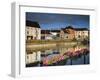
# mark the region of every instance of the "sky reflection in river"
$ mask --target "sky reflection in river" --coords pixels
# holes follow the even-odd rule
[[[26,54],[26,59],[27,57],[26,62],[26,67],[32,67],[47,66],[52,66],[67,65],[78,65],[89,64],[90,63],[89,54],[90,53],[84,54],[82,54],[76,57],[77,56],[72,57],[64,56],[64,59],[61,59],[57,61],[56,59],[57,57],[57,59],[62,57],[63,56],[59,57],[57,56],[62,55],[67,52],[70,51],[74,52],[78,50],[85,49],[83,48],[89,49],[89,47],[87,46],[82,46],[84,45],[74,46],[76,45],[68,47],[63,46],[65,47],[59,47],[61,46],[54,48],[48,49],[46,48],[45,50],[37,51],[32,50],[34,51],[31,50],[30,52]],[[48,59],[49,56],[50,59],[47,64],[48,65],[43,64],[44,59]],[[55,62],[53,62],[54,60],[52,60],[51,61],[52,57],[56,57],[55,58]]]

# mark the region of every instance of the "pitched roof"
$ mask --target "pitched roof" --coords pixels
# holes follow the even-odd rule
[[[71,26],[68,26],[63,29],[75,29]]]
[[[88,29],[86,28],[75,28],[76,31],[84,31],[84,30],[88,31]]]
[[[50,30],[50,32],[60,32],[60,30]]]
[[[50,30],[41,30],[41,34],[50,34]]]
[[[26,26],[29,27],[31,26],[32,27],[40,28],[40,26],[38,22],[26,20]]]
[[[62,30],[65,32],[63,33],[68,33],[68,31],[66,30]]]
[[[59,33],[61,31],[59,30],[41,30],[41,34],[50,34],[50,32],[55,32]]]
[[[78,31],[88,30],[87,31],[89,30],[86,28],[74,28],[71,26],[67,26],[69,27],[61,28],[62,30],[71,29]]]

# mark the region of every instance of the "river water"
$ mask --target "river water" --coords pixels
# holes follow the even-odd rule
[[[62,54],[68,51],[73,51],[78,50],[84,48],[89,48],[89,47],[81,45],[75,45],[73,46],[68,47],[70,46],[58,46],[55,48],[47,49],[47,47],[44,51],[44,49],[40,51],[36,51],[35,49],[35,51],[27,52],[26,57],[26,67],[36,67],[45,66],[41,63],[44,58],[49,57],[53,57],[51,56]],[[58,66],[63,65],[61,66],[66,65],[66,66],[69,65],[83,65],[90,64],[90,53],[86,54],[76,57],[72,58],[67,58],[54,64],[48,65],[49,66]]]

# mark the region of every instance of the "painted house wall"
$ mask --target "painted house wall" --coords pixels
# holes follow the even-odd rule
[[[44,33],[41,33],[41,39],[50,40],[55,39],[59,36],[57,36],[58,32],[52,32],[48,31],[48,34],[46,30],[46,33],[44,30]]]
[[[63,39],[65,38],[65,34],[63,30],[61,30],[60,33],[60,38]]]
[[[33,38],[33,40],[37,39],[41,39],[41,29],[39,28],[28,26],[26,26],[26,40],[32,40]],[[28,36],[29,36],[29,37],[28,38]]]
[[[75,37],[75,30],[71,29],[65,29],[65,31],[61,30],[60,33],[61,40],[62,39],[74,39]]]
[[[78,39],[84,39],[88,37],[89,37],[89,31],[85,30],[81,31],[75,31],[75,38]]]
[[[75,39],[73,38],[80,39],[84,39],[89,37],[89,31],[87,30],[82,30],[70,29],[64,29],[60,31],[60,38],[63,39]]]
[[[52,35],[50,34],[41,34],[41,39],[44,40],[52,40]]]
[[[66,30],[68,33],[68,39],[74,39],[75,37],[75,30],[73,29],[66,29]]]

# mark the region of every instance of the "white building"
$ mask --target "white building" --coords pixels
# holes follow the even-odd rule
[[[80,28],[82,29],[75,29],[75,38],[78,39],[84,39],[89,37],[89,30],[85,28]]]
[[[36,40],[41,39],[41,32],[40,25],[36,22],[30,21],[26,21],[26,40]]]
[[[56,39],[60,36],[58,36],[60,32],[60,30],[41,30],[41,39],[47,40],[51,40]]]

